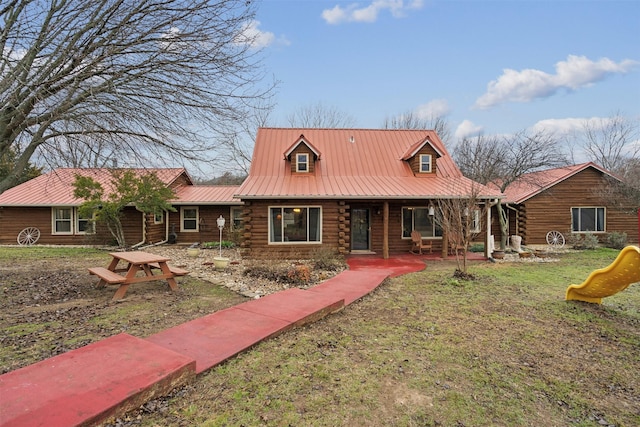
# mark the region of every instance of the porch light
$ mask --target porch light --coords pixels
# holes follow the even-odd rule
[[[428,215],[430,216],[434,216],[435,214],[435,209],[433,205],[429,205],[428,211]]]

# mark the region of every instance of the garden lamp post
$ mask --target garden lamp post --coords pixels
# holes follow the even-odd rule
[[[225,225],[225,220],[223,216],[221,215],[217,218],[216,222],[219,229],[220,238],[219,243],[219,249],[220,257],[222,257],[221,243],[222,241],[222,231]]]

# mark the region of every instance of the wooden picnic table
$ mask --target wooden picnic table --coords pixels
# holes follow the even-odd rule
[[[167,265],[170,258],[159,255],[138,251],[130,252],[118,252],[110,253],[113,259],[107,268],[101,267],[89,268],[89,273],[98,276],[100,280],[97,286],[102,288],[107,284],[118,284],[120,285],[112,300],[118,300],[123,298],[130,284],[158,280],[166,280],[173,291],[179,290],[175,277],[188,274],[188,271]],[[127,267],[118,267],[122,260],[127,263]],[[144,272],[144,275],[138,275],[139,272]],[[159,271],[159,274],[154,274],[154,271]]]

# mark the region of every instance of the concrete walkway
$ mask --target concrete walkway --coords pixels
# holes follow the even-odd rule
[[[385,259],[374,256],[357,256],[348,258],[349,269],[314,287],[304,290],[293,288],[216,312],[142,339],[126,334],[120,334],[0,376],[0,426],[64,426],[93,425],[137,408],[147,401],[167,393],[174,388],[193,380],[196,375],[217,365],[264,340],[277,335],[291,328],[313,322],[365,296],[377,287],[387,278],[425,269],[427,257],[407,255]]]

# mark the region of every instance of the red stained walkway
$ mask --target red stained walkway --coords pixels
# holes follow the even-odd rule
[[[428,256],[399,256],[384,260],[380,256],[351,256],[347,259],[350,269],[308,290],[290,289],[232,307],[183,324],[143,339],[121,334],[106,339],[0,376],[0,425],[4,427],[13,426],[63,426],[92,425],[138,407],[147,401],[191,380],[195,375],[219,364],[258,343],[294,327],[315,321],[365,296],[377,287],[388,277],[424,270]]]

